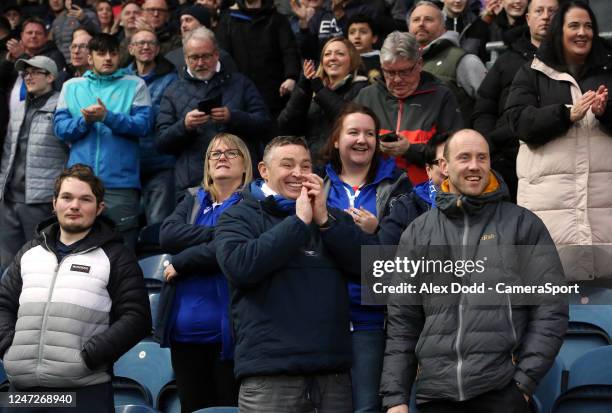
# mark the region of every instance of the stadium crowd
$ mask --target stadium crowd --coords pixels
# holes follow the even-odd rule
[[[435,294],[424,294],[419,305],[373,305],[363,302],[362,246],[488,246],[529,245],[547,255],[527,258],[526,265],[569,281],[599,281],[612,278],[612,153],[612,45],[599,35],[598,19],[587,1],[569,0],[5,0],[0,8],[0,325],[0,354],[12,391],[75,391],[88,412],[113,412],[112,363],[152,332],[162,347],[169,347],[183,413],[210,406],[239,406],[243,412],[367,412],[408,413],[412,390],[420,412],[529,412],[532,395],[559,353],[568,324],[567,304],[478,306],[462,295],[453,305],[440,305]],[[152,253],[170,253],[157,313],[151,314],[145,283],[137,259]],[[485,47],[490,42],[503,42],[502,53]]]

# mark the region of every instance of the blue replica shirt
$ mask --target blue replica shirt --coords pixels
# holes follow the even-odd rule
[[[173,311],[175,315],[171,335],[173,341],[205,344],[223,342],[225,334],[231,334],[228,328],[223,328],[224,312],[226,312],[229,305],[229,295],[226,278],[220,273],[215,274],[193,274],[183,278],[177,278],[176,294]],[[200,207],[194,225],[214,227],[220,215],[228,208],[235,204],[241,199],[239,193],[235,193],[222,203],[213,203],[209,193],[200,188],[197,197]]]
[[[384,180],[393,178],[396,166],[394,160],[380,158],[380,162],[376,173],[375,179],[370,183],[358,188],[354,188],[341,180],[329,163],[326,167],[326,173],[331,183],[328,195],[328,206],[344,210],[350,207],[358,208],[362,207],[377,216],[379,215],[376,207],[376,193],[378,184]],[[350,314],[352,330],[379,330],[383,328],[384,324],[384,307],[380,306],[366,306],[361,304],[361,286],[355,282],[349,281],[348,285],[350,298]]]

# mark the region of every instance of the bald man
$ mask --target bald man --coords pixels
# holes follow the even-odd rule
[[[567,327],[568,305],[546,301],[547,305],[516,306],[516,296],[494,291],[499,295],[488,299],[502,299],[494,305],[474,306],[475,294],[424,291],[420,288],[428,282],[437,281],[445,275],[435,273],[418,275],[416,286],[419,293],[414,295],[421,305],[405,305],[393,300],[388,307],[387,339],[381,384],[384,405],[389,413],[407,413],[412,385],[416,384],[416,400],[420,412],[479,412],[528,413],[528,401],[540,381],[551,366],[560,347]],[[451,251],[457,245],[462,257],[467,249],[478,252],[513,249],[529,252],[508,263],[492,256],[485,266],[484,274],[496,280],[503,274],[506,283],[515,282],[519,285],[535,285],[542,277],[562,283],[564,275],[558,255],[546,227],[536,215],[507,201],[508,191],[502,179],[490,167],[489,147],[484,137],[474,130],[464,129],[453,134],[446,143],[440,166],[446,178],[437,197],[437,207],[416,218],[405,230],[400,241],[401,255],[413,246],[444,245]],[[461,285],[471,285],[478,275],[473,270],[460,276],[451,273],[449,278]],[[415,382],[418,365],[419,375]]]

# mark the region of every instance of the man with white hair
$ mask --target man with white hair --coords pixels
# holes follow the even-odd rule
[[[424,64],[423,70],[432,74],[445,83],[449,87],[456,97],[463,116],[464,126],[469,126],[471,114],[478,88],[486,75],[486,68],[480,59],[475,54],[469,54],[460,47],[459,34],[454,31],[446,31],[443,12],[437,5],[428,0],[418,1],[408,16],[407,21],[409,32],[415,35],[421,49]]]
[[[460,129],[463,123],[456,99],[449,89],[432,75],[423,71],[423,61],[417,39],[413,34],[396,31],[388,35],[383,44],[380,55],[381,67],[384,79],[361,90],[354,101],[372,108],[381,122],[380,134],[388,134],[379,142],[382,153],[396,157],[397,165],[407,171],[411,181],[415,185],[427,180],[423,153],[426,143],[435,135]]]
[[[200,27],[190,32],[184,40],[184,55],[186,66],[181,78],[168,87],[162,99],[157,122],[156,144],[160,151],[175,155],[177,159],[175,170],[175,186],[177,191],[183,191],[187,188],[200,185],[203,175],[204,160],[203,155],[210,140],[218,133],[225,132],[238,135],[248,144],[253,159],[257,160],[260,137],[266,136],[267,129],[271,126],[271,120],[264,102],[252,81],[238,73],[228,73],[219,60],[219,52],[214,33],[205,27]]]

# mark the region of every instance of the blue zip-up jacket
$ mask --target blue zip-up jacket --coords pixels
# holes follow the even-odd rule
[[[381,156],[374,180],[360,189],[358,193],[349,185],[343,182],[330,164],[326,165],[326,174],[330,183],[327,206],[343,210],[352,207],[358,208],[362,207],[381,219],[383,215],[387,205],[382,205],[382,210],[378,211],[377,199],[380,195],[379,188],[381,182],[386,181],[396,184],[395,196],[410,189],[405,175],[397,169],[394,160],[390,158],[384,160]],[[361,304],[361,287],[358,283],[349,281],[350,309],[351,325],[353,330],[381,330],[384,325],[384,307],[374,306],[366,306]],[[401,185],[403,181],[407,182],[405,186]],[[359,262],[358,255],[355,259]]]
[[[156,119],[159,114],[161,99],[167,87],[178,78],[177,72],[173,65],[164,57],[158,57],[156,60],[156,67],[148,74],[143,76],[139,76],[137,70],[135,63],[132,63],[125,69],[128,74],[140,77],[145,81],[151,98],[151,105],[152,119]],[[153,128],[147,136],[140,138],[140,161],[141,173],[144,175],[150,174],[167,169],[171,169],[174,167],[176,160],[174,156],[160,153],[156,148],[155,139],[155,131]]]
[[[95,174],[101,178],[107,188],[140,188],[139,147],[139,138],[147,135],[152,128],[151,101],[145,82],[138,77],[127,74],[123,68],[109,75],[99,75],[89,70],[81,77],[71,79],[65,83],[60,94],[54,120],[55,136],[71,146],[68,167],[79,162],[92,167]],[[107,115],[103,121],[90,124],[85,121],[80,110],[96,103],[99,97],[107,109]]]

